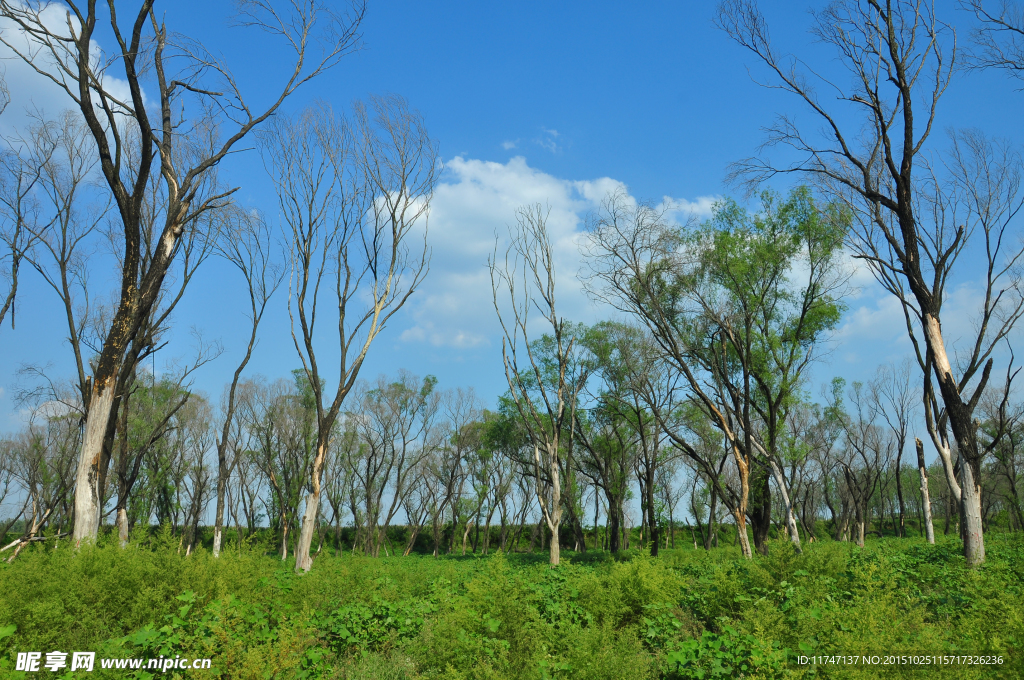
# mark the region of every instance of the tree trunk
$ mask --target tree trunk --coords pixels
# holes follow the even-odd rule
[[[212,553],[215,558],[219,557],[222,545],[222,540],[227,478],[225,469],[226,465],[222,453],[219,457],[218,474],[217,495],[213,543],[213,551]]]
[[[119,540],[120,547],[123,548],[127,546],[129,538],[129,530],[126,509],[120,506],[117,510],[117,515],[116,519],[118,528]]]
[[[939,318],[923,309],[922,324],[931,352],[937,380],[960,457],[959,496],[960,524],[965,558],[969,566],[976,567],[984,562],[985,555],[981,509],[980,460],[975,423],[971,419],[970,405],[964,403],[958,391],[943,341]],[[986,378],[993,362],[989,358],[984,373]],[[972,488],[965,488],[965,482],[969,482]]]
[[[748,559],[752,559],[752,552],[749,537],[747,533],[746,518],[742,511],[737,510],[735,514],[737,531],[737,534],[743,556]]]
[[[76,476],[75,499],[75,522],[72,539],[77,547],[84,542],[93,542],[97,537],[102,510],[100,482],[103,447],[114,399],[114,382],[112,378],[107,381],[95,381],[90,400],[85,424]]]
[[[321,489],[321,478],[328,447],[326,437],[322,435],[318,437],[317,454],[313,461],[312,472],[312,487],[307,497],[299,538],[295,549],[296,557],[295,572],[308,572],[312,565],[312,558],[310,554],[312,539],[318,515]]]
[[[897,455],[896,489],[897,491],[899,523],[898,536],[902,538],[906,536],[905,527],[905,509],[902,482],[902,446]]]
[[[282,522],[281,561],[286,561],[288,556],[288,535],[289,521],[286,514],[282,514],[281,522]]]
[[[778,487],[783,499],[786,525],[789,537],[797,554],[802,553],[800,538],[795,517],[793,511],[793,505],[785,479],[781,468],[772,459],[771,464],[772,471]]]
[[[755,467],[750,476],[750,486],[751,498],[749,514],[752,528],[755,548],[759,554],[767,556],[769,551],[767,538],[771,527],[771,499],[767,475],[759,467]]]
[[[929,492],[927,471],[925,461],[922,441],[919,439],[915,439],[918,463],[921,480],[922,506],[927,541],[931,544],[935,544],[934,530],[932,518],[930,497]]]
[[[709,506],[708,531],[705,548],[708,550],[715,546],[717,505],[718,500],[716,487],[711,484],[711,496]]]
[[[961,518],[961,532],[964,543],[964,553],[968,567],[977,567],[985,561],[981,505],[981,491],[980,480],[976,481],[975,471],[970,462],[961,458],[960,474],[961,498],[960,514]]]
[[[656,512],[654,491],[655,487],[655,474],[654,465],[649,465],[647,469],[646,492],[645,504],[648,518],[647,522],[650,530],[651,556],[654,557],[658,556],[659,548],[660,530],[658,524]]]
[[[473,516],[469,516],[466,521],[463,532],[461,552],[462,556],[466,555],[467,542],[470,531],[473,524],[472,517]]]

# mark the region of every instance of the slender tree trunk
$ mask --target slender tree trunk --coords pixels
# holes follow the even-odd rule
[[[776,483],[782,496],[785,515],[785,521],[790,540],[793,544],[796,553],[800,554],[802,551],[798,528],[793,510],[793,505],[785,479],[781,468],[772,459],[771,464],[772,472],[776,480]]]
[[[647,512],[650,535],[651,550],[650,554],[654,557],[658,556],[659,548],[660,530],[658,526],[655,503],[655,474],[654,465],[647,466],[646,495],[645,504]]]
[[[462,544],[461,553],[464,557],[466,554],[467,542],[470,531],[473,523],[472,516],[468,516],[464,528],[462,539]]]
[[[694,512],[694,518],[697,524],[697,528],[698,532],[701,537],[701,546],[706,550],[710,550],[710,530],[706,535],[705,532],[703,523]]]
[[[718,499],[717,494],[717,490],[715,486],[711,484],[711,494],[709,506],[708,531],[705,548],[709,551],[714,545],[716,524],[717,504]]]
[[[226,466],[222,456],[219,456],[218,474],[217,495],[213,543],[213,548],[212,553],[215,558],[219,557],[222,545],[222,541],[226,491],[226,485],[227,475],[225,470]]]
[[[902,447],[898,453],[897,462],[896,487],[897,492],[899,519],[899,525],[898,536],[902,538],[906,536],[905,527],[905,509],[902,482],[902,456],[903,452]]]
[[[926,532],[927,540],[930,544],[934,544],[935,540],[928,483],[928,478],[924,455],[923,444],[920,439],[915,439],[916,449],[921,482],[922,504],[924,528]]]
[[[122,548],[127,546],[129,538],[129,530],[126,509],[120,506],[117,510],[117,515],[116,519],[118,528],[119,538],[119,543]]]
[[[951,499],[947,497],[943,500],[944,516],[944,535],[948,535],[950,527],[950,511]]]

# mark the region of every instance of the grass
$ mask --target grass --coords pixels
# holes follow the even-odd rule
[[[176,551],[177,542],[166,532],[134,541],[126,550],[106,543],[76,553],[66,546],[25,550],[12,565],[0,565],[0,677],[35,677],[12,669],[18,651],[95,651],[98,657],[210,657],[214,671],[166,671],[160,677],[452,679],[545,678],[1024,678],[1024,541],[1017,535],[991,534],[987,539],[988,562],[977,571],[965,568],[958,541],[949,537],[932,546],[917,539],[876,539],[862,549],[848,543],[816,542],[798,556],[786,542],[773,542],[769,556],[745,562],[734,548],[665,551],[656,559],[634,552],[613,557],[606,553],[568,554],[559,570],[550,570],[542,553],[435,558],[423,556],[381,558],[320,556],[310,574],[299,576],[258,544],[230,548],[217,560],[203,549],[187,557]],[[1002,665],[909,666],[861,663],[864,656],[1001,655]],[[800,665],[798,656],[857,655],[858,665]],[[52,677],[151,677],[143,671],[97,669],[91,673],[44,673]]]

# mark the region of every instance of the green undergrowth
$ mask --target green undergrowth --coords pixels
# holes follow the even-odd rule
[[[558,570],[549,570],[543,555],[500,554],[464,558],[320,556],[309,574],[300,576],[257,546],[230,549],[217,560],[203,550],[186,557],[166,534],[134,542],[126,549],[104,544],[75,552],[66,546],[26,549],[12,565],[0,564],[0,677],[36,677],[14,670],[17,651],[94,651],[98,658],[211,658],[212,670],[152,672],[96,668],[92,673],[40,672],[49,677],[109,678],[351,678],[355,679],[756,678],[1024,678],[1024,542],[1014,535],[993,535],[987,538],[988,562],[977,570],[966,569],[955,539],[931,546],[915,539],[875,541],[862,549],[847,543],[818,542],[798,556],[787,543],[772,543],[769,556],[746,561],[733,549],[666,551],[658,559],[642,555],[567,554]],[[978,655],[1002,657],[1002,665],[886,666],[885,656]],[[800,664],[799,658],[847,656],[843,665]]]

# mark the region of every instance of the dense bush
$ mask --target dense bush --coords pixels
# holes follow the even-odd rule
[[[1024,677],[1024,544],[1015,536],[989,535],[987,564],[976,570],[965,569],[959,545],[948,540],[934,546],[913,540],[883,539],[861,549],[847,543],[817,542],[797,556],[786,542],[773,543],[769,556],[745,562],[734,549],[666,551],[658,559],[635,553],[569,555],[560,569],[549,570],[542,555],[515,554],[465,558],[320,556],[310,574],[299,576],[259,545],[232,548],[217,560],[203,550],[185,557],[166,533],[136,540],[126,550],[110,544],[83,549],[33,547],[0,570],[0,676],[32,677],[13,670],[16,651],[95,651],[98,657],[210,657],[214,671],[169,671],[163,677],[300,678],[667,678]],[[797,656],[839,655],[1001,654],[1002,666],[897,667],[880,665],[800,666]],[[146,671],[102,670],[77,677],[151,677]]]

